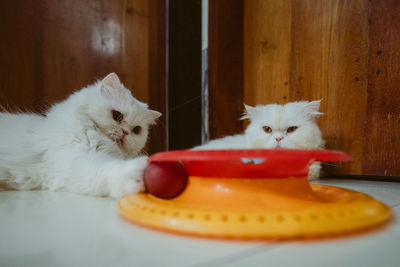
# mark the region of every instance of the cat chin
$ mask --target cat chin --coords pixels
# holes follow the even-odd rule
[[[268,139],[270,140],[264,141],[263,140],[263,145],[257,146],[254,147],[261,147],[265,149],[283,149],[282,142],[281,144],[277,142],[274,140]]]
[[[294,143],[284,139],[280,142],[279,143],[273,140],[263,141],[263,145],[253,145],[254,148],[261,147],[265,149],[301,149],[304,147],[301,147]]]
[[[280,144],[276,147],[278,148],[283,149],[298,149],[298,147],[292,144]]]
[[[275,144],[275,145],[268,147],[271,149],[292,149],[294,148],[283,145],[279,144]]]
[[[117,139],[116,142],[119,147],[123,147],[124,145],[124,137]]]

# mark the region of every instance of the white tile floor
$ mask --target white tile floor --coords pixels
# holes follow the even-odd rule
[[[184,237],[162,233],[135,226],[123,220],[118,215],[115,207],[116,201],[111,199],[89,197],[66,193],[41,191],[21,192],[12,191],[0,192],[0,266],[138,266],[380,266],[400,266],[400,183],[371,182],[348,180],[324,180],[319,183],[349,188],[366,193],[392,206],[395,217],[392,223],[382,230],[362,235],[339,239],[307,242],[294,241],[286,242],[231,242]]]

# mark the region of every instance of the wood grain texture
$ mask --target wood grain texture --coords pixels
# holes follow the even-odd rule
[[[361,173],[364,141],[363,135],[366,101],[368,30],[368,0],[354,0],[341,1],[331,0],[321,1],[313,0],[269,1],[253,0],[245,2],[245,37],[244,78],[245,102],[251,104],[285,103],[290,101],[323,99],[321,109],[325,115],[321,117],[319,123],[324,136],[327,141],[327,148],[343,150],[353,156],[354,160],[351,164],[341,164],[340,173]]]
[[[166,29],[166,1],[154,0],[149,0],[149,46],[148,50],[149,54],[149,81],[148,98],[150,107],[163,113],[162,117],[159,118],[157,125],[152,127],[149,142],[149,149],[150,153],[153,153],[166,150],[167,148],[166,140],[167,132],[167,127],[166,123],[167,117],[166,105],[167,85],[166,78],[167,74],[166,49],[167,42]]]
[[[238,119],[242,116],[243,110],[243,0],[209,0],[209,45],[208,51],[209,95],[209,127],[211,139],[233,134],[240,133],[243,127],[242,122]]]
[[[291,46],[291,1],[261,0],[246,0],[244,3],[244,100],[246,104],[251,105],[270,103],[274,102],[281,103],[285,102],[289,97],[289,93]]]
[[[351,163],[340,164],[340,173],[362,174],[362,160],[364,156],[364,126],[366,111],[367,61],[368,37],[368,0],[345,0],[338,1],[334,0],[320,1],[310,0],[306,1],[294,0],[292,4],[292,49],[291,62],[290,101],[305,100],[315,100],[322,99],[321,110],[324,114],[319,121],[322,133],[327,142],[326,147],[330,149],[338,149],[348,153],[354,158]]]
[[[116,72],[124,84],[132,91],[134,96],[143,102],[161,103],[161,100],[149,100],[149,86],[154,89],[155,85],[150,83],[150,69],[157,68],[153,65],[162,64],[151,58],[153,52],[157,50],[158,42],[151,31],[156,29],[153,23],[160,22],[165,32],[165,23],[157,17],[161,12],[165,14],[165,5],[158,5],[164,10],[150,9],[150,5],[156,6],[155,1],[139,0],[116,1],[108,0],[57,1],[47,0],[40,1],[18,0],[7,0],[2,2],[0,32],[2,39],[0,46],[0,105],[25,110],[32,110],[38,112],[42,112],[51,104],[64,99],[74,91],[80,89],[111,72]],[[161,72],[159,76],[152,74],[151,79],[161,79],[165,72]],[[152,93],[152,97],[162,97],[163,93],[159,95]],[[160,40],[159,46],[165,47],[165,43]],[[158,56],[165,59],[165,53]],[[157,108],[163,109],[162,105],[158,104]],[[163,86],[162,80],[157,86]],[[157,89],[163,91],[166,87]]]
[[[366,131],[365,135],[366,143],[365,147],[364,172],[373,175],[377,175],[400,176],[400,76],[400,2],[395,0],[373,0],[371,4],[370,45],[369,53],[368,88],[368,101],[367,110]]]
[[[43,41],[42,32],[43,26],[39,14],[43,13],[43,6],[30,1],[15,1],[10,0],[2,2],[0,12],[1,21],[0,26],[0,34],[2,37],[0,44],[0,105],[9,110],[21,110],[25,111],[30,110],[37,110],[36,108],[41,101],[43,85],[42,71],[42,58],[43,50],[41,45]]]
[[[353,158],[352,163],[340,164],[328,169],[329,173],[380,176],[400,176],[400,87],[400,2],[395,0],[285,0],[281,1],[263,0],[243,0],[244,9],[243,94],[245,103],[252,105],[274,103],[285,103],[290,101],[322,99],[321,111],[326,114],[320,118],[319,123],[329,149],[338,149],[349,153]],[[210,21],[210,27],[214,27],[224,39],[235,40],[240,34],[228,28],[219,27]],[[210,70],[227,60],[217,54],[213,54],[210,47]],[[218,90],[230,83],[223,79],[216,80],[218,87],[210,86],[210,94],[219,94]],[[235,126],[227,124],[221,126],[220,135],[231,133]],[[209,113],[213,116],[218,116],[218,122],[231,119],[232,115],[228,112],[224,115]],[[218,22],[222,26],[230,17],[219,16]],[[211,10],[219,5],[210,1],[210,12],[218,12]],[[225,41],[216,38],[216,48]],[[236,96],[240,96],[240,92],[231,92]],[[240,90],[240,86],[235,86],[234,90]],[[236,8],[240,11],[240,6],[232,5]],[[230,105],[227,110],[234,110]]]
[[[131,89],[135,97],[143,101],[147,102],[148,76],[148,36],[147,32],[148,8],[147,1],[142,0],[120,1],[112,1],[104,0],[99,1],[87,0],[83,1],[44,1],[44,11],[41,15],[44,27],[43,32],[43,64],[44,98],[51,101],[57,101],[65,97],[73,91],[91,83],[96,79],[101,78],[110,72],[116,72],[124,84]]]

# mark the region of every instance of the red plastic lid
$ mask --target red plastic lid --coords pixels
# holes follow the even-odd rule
[[[343,152],[326,150],[303,150],[281,149],[258,149],[256,150],[179,150],[157,153],[149,157],[149,162],[166,161],[178,161],[184,164],[186,170],[190,176],[210,177],[255,178],[268,178],[272,177],[276,178],[283,177],[302,177],[307,176],[309,166],[315,161],[348,161],[352,158]]]

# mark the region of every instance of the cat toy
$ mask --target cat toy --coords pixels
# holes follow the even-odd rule
[[[325,185],[309,184],[307,177],[308,167],[315,161],[347,161],[351,158],[343,152],[323,150],[291,150],[275,149],[273,150],[227,150],[199,151],[183,150],[157,153],[150,157],[146,180],[150,193],[143,193],[127,195],[118,201],[117,207],[121,216],[131,222],[159,230],[182,234],[218,238],[241,239],[267,239],[308,238],[346,234],[378,227],[391,218],[391,210],[387,205],[365,194],[351,190]],[[162,188],[169,184],[175,184],[175,188],[163,192]],[[157,188],[162,182],[172,177],[171,182]],[[185,172],[188,176],[186,180]]]

